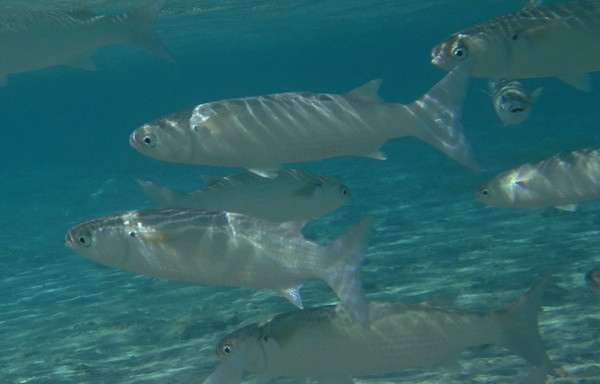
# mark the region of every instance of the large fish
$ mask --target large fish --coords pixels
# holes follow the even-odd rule
[[[294,222],[277,223],[239,214],[188,209],[158,209],[133,211],[98,218],[74,226],[66,233],[66,245],[82,256],[105,265],[160,278],[191,283],[273,289],[279,292],[296,306],[302,309],[302,302],[299,290],[306,279],[322,279],[331,287],[357,320],[364,324],[368,324],[368,315],[360,275],[360,267],[367,248],[371,230],[372,218],[365,219],[327,246],[323,246],[310,241],[302,236],[299,224]]]
[[[535,366],[543,367],[550,373],[554,373],[541,341],[537,327],[537,315],[547,278],[543,278],[525,295],[503,308],[486,313],[477,313],[438,308],[425,304],[369,302],[370,327],[363,327],[355,322],[341,306],[329,306],[319,307],[278,315],[268,321],[252,324],[234,332],[219,342],[215,352],[222,363],[203,384],[234,384],[240,382],[244,371],[248,371],[287,377],[307,377],[317,380],[322,384],[351,384],[353,376],[383,375],[407,369],[435,366],[456,356],[468,347],[486,344],[492,344],[504,347],[523,357]]]
[[[372,81],[346,94],[285,93],[226,100],[202,104],[143,125],[130,135],[130,144],[143,155],[166,161],[217,166],[243,167],[263,176],[274,177],[276,169],[283,163],[307,161],[340,156],[364,156],[380,159],[385,158],[378,148],[387,140],[403,136],[414,136],[429,143],[462,164],[475,169],[476,165],[463,135],[460,118],[469,76],[469,68],[461,66],[447,75],[423,97],[408,105],[384,102],[377,96],[380,80]]]
[[[477,199],[486,204],[499,207],[512,208],[524,208],[554,206],[565,210],[574,210],[577,203],[588,200],[600,198],[600,149],[585,149],[565,154],[559,154],[544,160],[532,163],[527,163],[518,167],[502,173],[482,185],[476,192]]]
[[[152,31],[151,26],[154,20],[167,0],[155,0],[129,13],[112,16],[96,15],[83,11],[11,12],[0,13],[0,84],[5,84],[7,74],[25,72],[57,65],[68,65],[88,69],[96,69],[89,57],[97,48],[115,44],[127,44],[142,48],[166,60],[172,60],[165,48]]]
[[[488,82],[490,94],[495,111],[499,118],[506,124],[518,124],[526,120],[529,116],[532,105],[536,100],[541,92],[542,88],[538,88],[532,92],[528,91],[521,82],[513,79],[490,79]]]
[[[446,70],[452,70],[458,63],[473,62],[472,76],[494,78],[522,78],[557,77],[578,89],[590,91],[590,80],[586,73],[600,70],[600,0],[585,0],[541,6],[530,7],[486,21],[451,35],[438,44],[431,52],[432,63]]]
[[[207,210],[234,212],[279,222],[299,220],[307,220],[324,215],[338,208],[350,198],[350,190],[339,181],[322,175],[302,170],[280,169],[275,178],[265,178],[250,172],[243,172],[224,178],[204,176],[205,185],[201,189],[194,192],[185,192],[171,189],[154,183],[150,181],[138,180],[143,191],[157,207],[166,208],[195,208]]]

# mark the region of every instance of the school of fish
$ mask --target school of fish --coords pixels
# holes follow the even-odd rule
[[[549,279],[546,275],[525,295],[503,308],[485,313],[472,313],[425,304],[367,301],[364,294],[361,272],[375,218],[367,216],[327,245],[319,245],[301,234],[306,221],[332,212],[350,199],[350,189],[340,180],[307,171],[280,168],[285,164],[346,156],[359,156],[385,160],[380,147],[391,139],[408,136],[420,139],[471,170],[479,168],[462,129],[461,116],[470,76],[489,78],[489,93],[499,118],[506,124],[524,123],[541,89],[529,92],[518,79],[556,77],[580,90],[591,91],[588,73],[600,70],[600,0],[585,0],[548,5],[536,4],[464,29],[445,38],[431,50],[431,63],[449,72],[427,92],[409,105],[382,101],[377,94],[381,80],[374,80],[344,94],[290,92],[206,102],[153,120],[132,131],[128,142],[140,154],[163,161],[245,169],[228,177],[203,176],[204,186],[195,192],[183,192],[145,180],[137,180],[142,190],[157,208],[135,210],[94,218],[71,227],[65,235],[66,246],[94,262],[140,274],[186,283],[273,289],[300,309],[240,328],[217,343],[216,354],[221,363],[203,383],[208,384],[232,384],[241,382],[246,371],[270,375],[313,379],[322,384],[350,384],[354,377],[385,375],[406,369],[433,367],[472,346],[492,344],[508,349],[535,367],[521,383],[542,383],[557,373],[544,348],[538,329],[537,317]],[[150,27],[167,0],[154,0],[132,12],[114,16],[92,15],[84,11],[1,15],[0,20],[0,77],[55,65],[72,65],[93,70],[89,55],[101,46],[130,43],[169,61],[171,57]],[[571,210],[582,201],[600,198],[600,149],[584,149],[519,166],[498,175],[477,189],[476,198],[487,205],[506,208],[556,207]],[[339,298],[339,304],[304,309],[299,289],[307,279],[322,279]],[[585,282],[594,292],[600,292],[600,271],[598,267],[584,275]]]

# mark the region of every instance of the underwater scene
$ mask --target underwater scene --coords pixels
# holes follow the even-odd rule
[[[570,2],[510,0],[168,0],[3,0],[0,4],[0,129],[2,133],[0,221],[0,383],[187,383],[226,384],[243,383],[600,384],[600,74],[600,0]]]

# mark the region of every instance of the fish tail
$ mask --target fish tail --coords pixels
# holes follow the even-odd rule
[[[467,90],[471,71],[468,65],[459,65],[445,76],[423,96],[407,106],[418,122],[413,131],[412,135],[428,143],[441,151],[451,158],[471,169],[477,169],[478,165],[471,152],[471,148],[464,135],[461,121],[463,105]]]
[[[500,338],[498,344],[518,354],[535,366],[542,368],[549,374],[556,375],[556,371],[552,368],[551,363],[542,343],[537,324],[538,311],[540,310],[542,297],[549,280],[549,275],[546,275],[532,288],[524,295],[515,301],[503,308],[493,312],[500,320]]]
[[[369,216],[358,223],[344,234],[327,246],[328,259],[330,267],[326,270],[324,279],[331,287],[346,308],[358,322],[365,326],[369,324],[367,302],[364,293],[360,273],[363,259],[367,250],[372,228],[373,218]]]
[[[156,207],[163,208],[183,208],[180,203],[187,195],[187,193],[171,189],[148,180],[136,179],[138,184],[146,196]]]
[[[158,38],[152,29],[152,25],[167,0],[153,0],[147,4],[131,12],[126,15],[129,21],[128,25],[129,39],[129,43],[145,50],[167,61],[174,61],[163,44]]]

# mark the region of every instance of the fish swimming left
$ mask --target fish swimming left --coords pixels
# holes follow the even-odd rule
[[[142,48],[166,60],[172,61],[170,55],[151,29],[152,24],[167,0],[153,0],[147,4],[129,13],[111,16],[107,15],[94,15],[87,11],[6,12],[0,13],[0,86],[6,83],[5,75],[26,72],[57,65],[65,65],[94,70],[95,66],[88,57],[100,47],[116,44],[126,44]]]
[[[477,199],[486,204],[498,207],[511,208],[525,208],[553,206],[565,210],[574,210],[577,204],[583,201],[600,198],[600,149],[585,149],[564,154],[559,154],[537,162],[527,163],[499,174],[479,187],[476,192]]]
[[[279,169],[275,178],[265,178],[250,172],[242,172],[226,177],[203,176],[206,185],[194,192],[186,192],[175,190],[144,180],[137,180],[143,191],[156,206],[162,208],[194,208],[208,210],[234,212],[278,222],[302,220],[307,220],[322,216],[338,208],[350,198],[350,189],[338,180],[308,171],[292,169]]]
[[[543,6],[526,7],[525,9],[488,20],[450,35],[434,47],[431,52],[432,63],[445,70],[450,70],[460,63],[472,62],[472,76],[492,78],[524,78],[557,77],[575,88],[586,91],[592,89],[588,73],[600,71],[600,0],[581,0],[583,1],[564,2]]]
[[[303,92],[284,93],[219,101],[199,105],[143,125],[130,135],[130,144],[142,154],[160,160],[183,163],[246,168],[262,176],[274,177],[280,164],[315,160],[340,156],[364,156],[379,159],[386,159],[378,148],[387,140],[403,136],[414,136],[432,145],[463,165],[473,168],[477,167],[463,133],[460,118],[469,77],[469,68],[460,66],[447,75],[424,96],[409,105],[385,102],[377,96],[380,81],[374,80],[348,93],[340,95]]]
[[[187,209],[153,209],[133,211],[96,218],[72,227],[66,234],[66,245],[78,254],[101,264],[163,279],[200,284],[274,289],[299,308],[303,307],[299,289],[307,279],[322,279],[330,286],[356,319],[363,324],[368,324],[368,313],[360,276],[360,267],[368,246],[373,218],[365,218],[326,247],[305,239],[300,232],[303,222],[276,223],[248,216],[233,213]]]
[[[541,92],[541,88],[538,88],[532,92],[528,91],[521,82],[513,79],[488,79],[489,90],[493,105],[497,115],[507,125],[518,124],[526,120],[529,116],[533,104],[536,100]]]
[[[245,371],[288,377],[312,378],[322,384],[351,384],[353,376],[367,376],[388,374],[410,369],[435,366],[457,356],[468,347],[486,344],[492,344],[509,349],[537,367],[542,367],[549,373],[554,373],[538,332],[537,317],[548,276],[538,282],[528,293],[503,308],[485,313],[480,313],[433,307],[427,304],[407,303],[369,302],[370,327],[362,327],[340,306],[322,306],[278,315],[269,320],[249,325],[234,332],[220,341],[216,349],[217,356],[222,363],[203,384],[235,384],[240,382]]]

